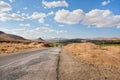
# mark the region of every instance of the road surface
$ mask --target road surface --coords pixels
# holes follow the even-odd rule
[[[57,73],[58,61],[58,57],[61,50],[60,48],[48,48],[46,49],[38,50],[34,51],[20,52],[22,53],[13,54],[4,56],[0,56],[0,80],[57,80]]]
[[[83,62],[76,60],[73,56],[69,54],[65,51],[63,50],[61,53],[61,48],[46,48],[46,49],[31,51],[24,52],[13,54],[2,56],[0,56],[0,80],[120,80],[120,68],[118,67],[111,66],[105,67],[98,65],[91,64]]]

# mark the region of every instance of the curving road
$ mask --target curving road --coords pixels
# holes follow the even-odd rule
[[[57,67],[58,63],[58,57],[61,50],[60,48],[47,48],[45,49],[32,51],[28,51],[14,54],[4,56],[0,56],[0,80],[57,80],[57,70],[56,72],[58,65]]]

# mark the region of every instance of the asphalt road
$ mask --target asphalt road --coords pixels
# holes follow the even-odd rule
[[[14,54],[2,56],[0,56],[0,80],[57,80],[57,70],[56,72],[58,65],[57,67],[58,63],[58,57],[61,50],[60,48],[49,48],[45,49],[32,51],[28,51]]]

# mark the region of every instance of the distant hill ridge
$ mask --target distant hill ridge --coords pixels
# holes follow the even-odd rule
[[[0,34],[3,34],[5,32],[0,31]]]
[[[40,37],[37,39],[35,40],[39,41],[45,41]]]
[[[96,38],[93,40],[120,40],[120,38],[114,37],[112,38]]]
[[[20,36],[15,35],[11,34],[8,34],[4,32],[0,31],[0,41],[17,41],[26,40],[26,39]]]

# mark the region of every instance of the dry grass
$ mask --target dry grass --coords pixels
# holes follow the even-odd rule
[[[44,48],[44,46],[45,48],[44,43],[42,43],[32,42],[28,44],[22,43],[9,43],[3,42],[1,43],[0,44],[0,54],[7,53],[20,52],[18,51],[30,50],[35,49]]]
[[[69,44],[63,47],[67,52],[74,56],[77,60],[88,63],[93,64],[95,64],[105,66],[115,66],[119,67],[118,66],[120,67],[120,46],[113,46],[115,45],[111,46],[100,46],[90,43],[72,43],[74,44]]]

